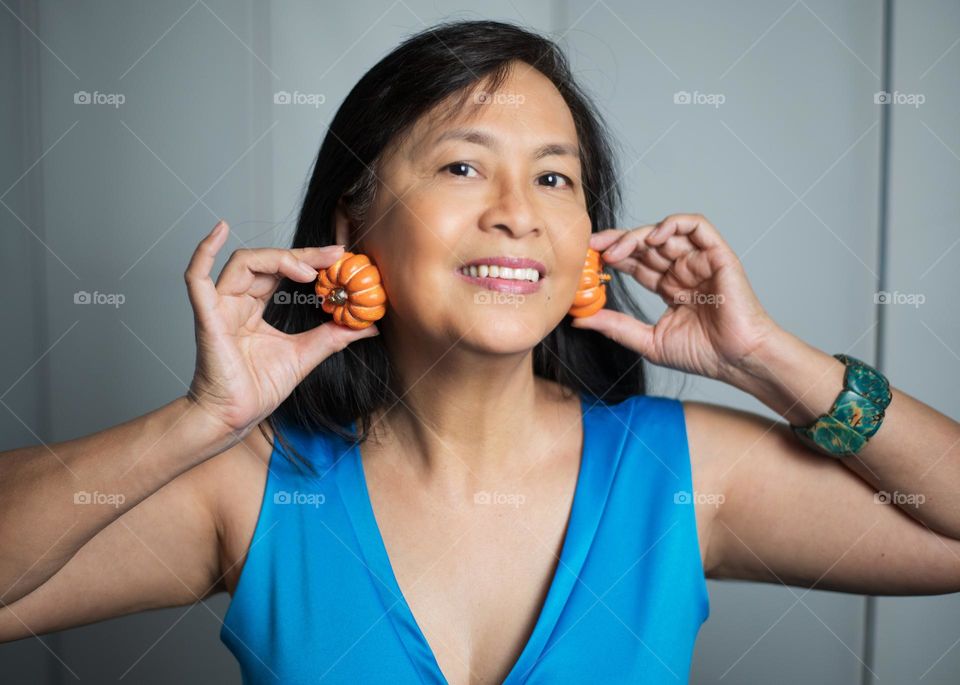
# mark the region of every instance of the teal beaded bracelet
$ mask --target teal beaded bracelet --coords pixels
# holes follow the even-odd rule
[[[843,389],[838,395],[829,412],[819,417],[807,426],[790,425],[791,429],[806,445],[834,457],[854,456],[878,430],[884,417],[884,412],[891,400],[892,396],[887,378],[874,368],[855,358],[844,354],[832,355],[845,364]]]

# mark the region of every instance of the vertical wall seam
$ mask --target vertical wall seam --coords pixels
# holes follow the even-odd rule
[[[24,171],[43,155],[41,54],[38,41],[25,27],[30,26],[35,33],[40,34],[39,18],[40,12],[36,0],[20,0],[18,9],[21,22],[19,27],[20,91],[20,113],[23,136],[20,146],[20,161]],[[46,252],[35,242],[33,248],[26,258],[34,264],[33,272],[41,276],[31,283],[34,316],[32,322],[37,343],[36,356],[40,358],[51,342],[50,330],[49,283],[48,261]],[[25,187],[25,220],[41,241],[46,242],[46,234],[43,208],[45,163],[41,162],[21,180]],[[39,391],[33,413],[35,417],[35,432],[45,441],[51,440],[52,417],[51,412],[50,355],[41,358],[34,371],[36,381]],[[43,654],[44,664],[43,682],[53,684],[62,682],[62,669],[46,649]],[[57,632],[45,637],[53,652],[62,651],[62,634]]]
[[[890,144],[892,106],[879,106],[880,118],[878,198],[877,292],[886,291],[889,280],[888,268],[889,222]],[[863,619],[864,631],[862,652],[861,685],[872,683],[876,665],[875,645],[877,629],[877,597],[866,596]],[[882,59],[881,91],[892,92],[893,18],[893,0],[884,0],[882,15],[881,55]],[[874,338],[875,348],[875,367],[883,373],[886,366],[886,354],[887,308],[876,302],[874,308],[876,325]]]
[[[277,224],[274,217],[276,138],[276,130],[270,134],[269,145],[263,146],[261,167],[262,175],[257,184],[257,192],[254,196],[254,207],[255,217],[271,223],[270,246],[277,246]],[[256,136],[273,124],[273,93],[279,90],[272,74],[260,65],[251,63],[251,68],[257,69],[254,73],[254,91],[256,99],[254,110]],[[272,5],[268,3],[254,3],[250,4],[253,10],[251,39],[256,48],[257,54],[265,55],[272,70],[277,58],[273,53],[272,26]],[[261,233],[258,227],[257,234]]]

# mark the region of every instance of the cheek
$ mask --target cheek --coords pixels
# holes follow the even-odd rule
[[[445,292],[450,289],[454,259],[453,253],[445,247],[441,239],[428,228],[429,218],[412,207],[407,208],[402,205],[393,209],[381,218],[369,236],[370,255],[380,269],[389,304],[399,317],[405,320],[430,318],[431,314],[440,308]]]

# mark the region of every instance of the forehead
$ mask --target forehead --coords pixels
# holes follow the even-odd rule
[[[513,63],[499,87],[494,89],[488,78],[482,79],[463,92],[455,94],[429,111],[416,122],[402,144],[407,156],[414,157],[427,153],[451,131],[468,128],[481,130],[502,141],[508,149],[539,149],[545,142],[567,144],[574,148],[578,146],[576,127],[570,110],[556,86],[543,74],[525,63]]]

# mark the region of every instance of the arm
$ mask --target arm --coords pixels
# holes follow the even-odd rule
[[[9,604],[32,592],[60,570],[88,541],[187,470],[228,447],[235,440],[221,425],[184,396],[146,415],[92,435],[63,443],[19,449],[0,455],[0,549],[0,604]]]
[[[717,512],[706,512],[705,569],[714,577],[766,580],[874,594],[936,594],[960,590],[960,424],[895,388],[882,426],[855,458],[837,459],[805,447],[784,422],[772,423],[757,415],[695,402],[684,403],[692,459],[700,485],[726,498]],[[609,266],[632,275],[642,286],[662,297],[668,309],[653,326],[607,308],[572,323],[575,327],[595,329],[657,364],[726,382],[755,396],[791,423],[805,424],[829,409],[842,386],[843,364],[782,330],[764,310],[748,282],[742,264],[713,225],[701,214],[674,214],[659,223],[630,230],[608,229],[591,235],[591,247],[601,251]]]
[[[113,584],[101,584],[115,565],[133,565],[138,572],[150,571],[129,538],[140,527],[149,548],[169,551],[180,565],[176,576],[209,579],[209,543],[192,550],[190,541],[208,542],[211,536],[208,511],[191,497],[199,491],[190,478],[171,485],[178,477],[241,441],[268,417],[316,365],[354,340],[378,334],[376,327],[356,331],[328,322],[297,334],[282,333],[262,320],[263,307],[284,278],[307,284],[342,255],[342,246],[293,249],[251,249],[234,251],[215,284],[209,275],[218,251],[226,241],[228,227],[221,221],[199,244],[184,275],[196,323],[197,365],[188,394],[142,417],[90,436],[50,446],[46,445],[0,453],[0,606],[28,598],[62,569],[54,591],[65,597],[96,589],[116,596],[98,609],[98,618],[127,606],[169,605],[186,597],[176,585],[137,587],[138,578],[129,575]],[[41,623],[55,622],[63,608],[46,600],[36,618]],[[83,559],[68,570],[64,567],[83,549]],[[186,583],[194,591],[203,582]]]
[[[789,430],[785,422],[775,423],[756,415],[694,402],[684,403],[696,447],[713,466],[713,485],[726,496],[711,526],[710,545],[716,577],[761,580],[871,594],[933,594],[960,592],[960,424],[893,387],[893,396],[880,429],[857,455],[839,460],[806,447]],[[805,424],[828,410],[842,385],[844,364],[782,330],[742,363],[742,371],[729,379],[734,385],[758,398],[793,424]]]
[[[45,582],[27,595],[0,608],[0,643],[78,626],[147,609],[184,605],[198,601],[222,588],[219,554],[215,478],[211,477],[226,460],[233,460],[233,467],[250,456],[238,453],[243,448],[238,445],[180,475],[113,519],[78,550]]]

